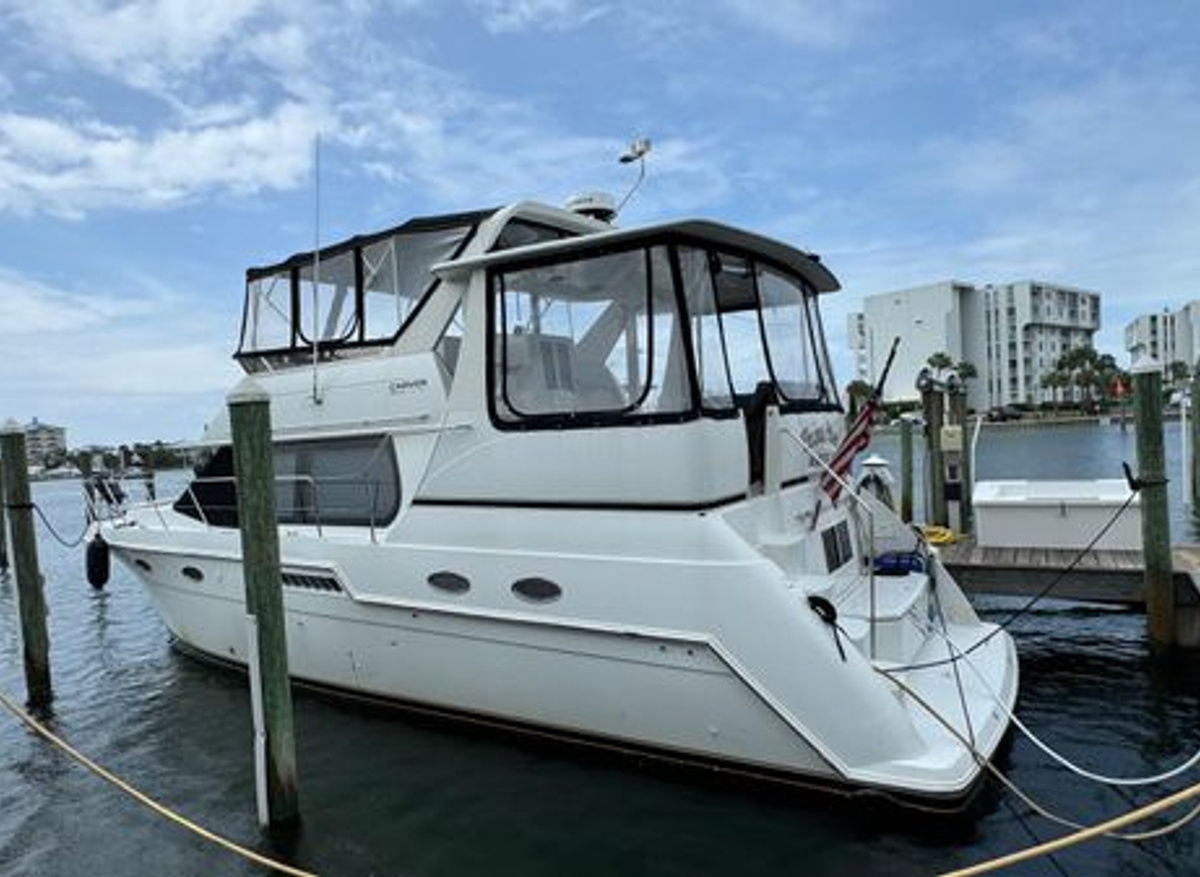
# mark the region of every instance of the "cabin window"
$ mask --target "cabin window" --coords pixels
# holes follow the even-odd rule
[[[321,251],[318,263],[312,252],[299,254],[274,267],[249,269],[242,333],[237,359],[251,372],[307,361],[316,342],[323,357],[343,348],[392,342],[398,337],[439,281],[430,274],[431,265],[454,258],[467,246],[480,222],[489,212],[413,221],[393,230],[365,238],[355,238]]]
[[[279,443],[274,447],[275,491],[277,519],[284,524],[379,526],[389,523],[398,512],[400,497],[398,471],[390,439],[378,436]],[[237,497],[232,448],[223,445],[198,469],[197,476],[173,507],[178,511],[214,526],[238,527]]]
[[[707,410],[722,410],[732,408],[733,394],[722,324],[716,305],[716,297],[707,252],[684,246],[678,250],[682,281],[687,297],[693,351],[696,358],[696,371],[700,386],[701,404]]]
[[[355,270],[355,254],[352,250],[316,264],[310,263],[299,270],[298,302],[299,306],[298,336],[303,343],[311,345],[314,337],[322,342],[343,342],[354,338],[358,322]]]
[[[681,247],[679,259],[690,318],[692,342],[705,410],[717,410],[753,396],[762,385],[772,386],[782,405],[793,410],[831,407],[836,404],[832,399],[815,293],[799,280],[743,255]]]
[[[292,307],[292,286],[290,271],[272,274],[250,281],[247,290],[247,306],[242,336],[254,339],[259,349],[287,348],[293,343],[291,315]]]
[[[756,275],[760,302],[760,312],[769,365],[782,399],[799,402],[818,400],[822,395],[822,384],[814,342],[813,326],[807,311],[807,298],[799,283],[768,268],[759,268]]]
[[[511,423],[553,421],[561,425],[590,425],[646,416],[678,416],[691,408],[690,382],[668,251],[664,246],[550,261],[493,275],[492,404],[498,421]]]

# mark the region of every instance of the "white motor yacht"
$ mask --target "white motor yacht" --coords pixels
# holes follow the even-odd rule
[[[817,306],[839,283],[814,254],[710,220],[624,229],[573,211],[527,202],[500,209],[420,219],[248,271],[238,360],[248,383],[269,394],[289,662],[294,679],[432,710],[764,777],[878,792],[940,805],[964,800],[1005,735],[1017,690],[1018,664],[1008,633],[982,622],[929,548],[915,542],[906,562],[877,571],[870,535],[883,509],[846,489],[834,500],[821,483],[845,429]],[[97,526],[112,551],[144,584],[174,637],[205,655],[244,665],[248,638],[228,411],[221,409],[204,429],[207,458],[181,497],[118,508]]]

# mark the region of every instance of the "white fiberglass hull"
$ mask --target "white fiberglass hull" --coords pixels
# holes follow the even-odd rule
[[[343,539],[286,529],[281,532],[290,669],[296,679],[455,712],[809,781],[865,787],[934,799],[960,799],[980,777],[976,758],[928,707],[973,733],[975,752],[989,758],[1004,734],[1017,685],[1011,639],[1001,634],[970,657],[979,674],[963,670],[965,698],[948,667],[899,674],[919,691],[926,707],[905,696],[869,659],[867,631],[847,614],[838,635],[812,611],[804,581],[792,580],[741,541],[720,515],[643,514],[640,527],[628,527],[628,513],[579,512],[575,551],[562,551],[562,512],[506,510],[499,528],[495,511],[436,507],[412,513],[406,527],[414,534],[456,532],[474,541],[470,550],[432,537],[426,544],[379,544],[347,533]],[[186,645],[220,659],[245,663],[247,638],[237,532],[194,526],[156,527],[161,511],[104,533],[118,554],[144,581],[170,630]],[[925,602],[910,602],[876,632],[876,649],[903,651],[912,663],[949,654],[946,644],[921,632]],[[530,575],[555,583],[563,593],[550,603],[536,604],[513,594],[512,583]],[[970,646],[989,630],[971,616],[945,630],[960,650]],[[444,594],[428,586],[431,575],[447,569],[471,584],[464,593]],[[917,601],[923,589],[915,582],[892,587],[892,600]],[[625,531],[621,554],[604,553],[615,527]],[[500,548],[501,540],[529,546],[520,552]],[[964,704],[972,720],[963,725]]]

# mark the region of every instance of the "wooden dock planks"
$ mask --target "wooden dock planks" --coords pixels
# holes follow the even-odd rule
[[[1057,580],[1048,596],[1089,602],[1144,605],[1143,586],[1144,566],[1141,552],[1136,550],[1093,550],[1080,555],[1078,549],[978,546],[972,537],[964,537],[952,544],[937,546],[945,567],[968,593],[1033,596]],[[1173,549],[1176,600],[1181,606],[1200,603],[1193,575],[1200,577],[1200,545],[1180,545]]]

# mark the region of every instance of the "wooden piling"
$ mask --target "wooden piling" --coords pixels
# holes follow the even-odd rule
[[[922,398],[926,421],[927,453],[928,474],[926,480],[929,492],[926,504],[929,523],[940,526],[948,526],[949,522],[945,486],[945,464],[941,441],[941,435],[944,418],[944,400],[943,393],[937,389],[922,390]]]
[[[900,514],[903,522],[910,523],[913,518],[913,444],[912,421],[906,417],[901,417],[900,422],[900,436],[901,458],[900,466],[901,482],[901,493]]]
[[[2,463],[0,463],[0,570],[6,570],[9,566],[7,542],[7,530],[5,506],[4,491],[4,483]]]
[[[247,613],[255,618],[257,630],[258,661],[250,660],[251,667],[258,666],[266,742],[266,797],[269,824],[277,826],[294,822],[299,817],[294,721],[287,657],[286,624],[283,605],[270,419],[269,396],[251,382],[228,398],[232,434]]]
[[[1175,644],[1175,607],[1166,474],[1164,465],[1161,372],[1159,363],[1147,358],[1133,367],[1134,400],[1138,466],[1137,476],[1142,483],[1140,495],[1142,522],[1143,555],[1145,567],[1144,581],[1149,639],[1154,646],[1169,646]]]
[[[4,503],[7,507],[12,543],[12,559],[16,581],[28,703],[32,707],[47,706],[52,699],[49,642],[46,620],[46,608],[39,566],[26,458],[26,446],[24,429],[10,420],[0,430],[0,456],[3,468]]]
[[[960,456],[960,468],[959,533],[972,533],[972,477],[970,443],[967,412],[967,394],[965,386],[961,386],[956,390],[949,393],[950,422],[960,428],[962,445]]]

